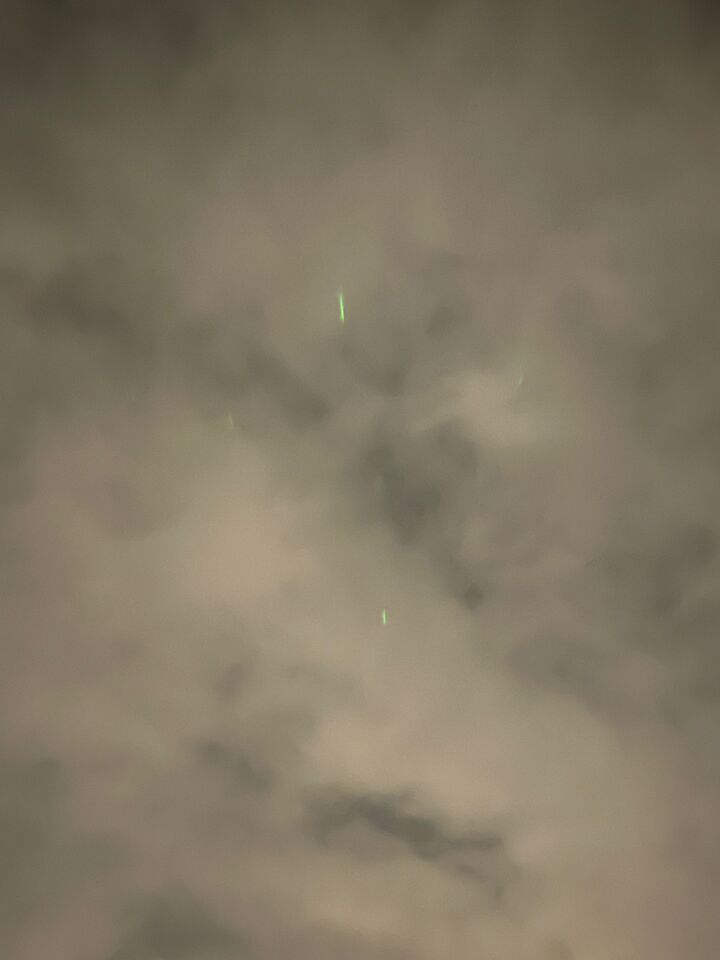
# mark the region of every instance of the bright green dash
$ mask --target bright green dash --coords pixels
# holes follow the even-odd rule
[[[387,623],[387,613],[386,609],[382,609],[382,621],[385,626]]]
[[[340,322],[344,324],[345,320],[344,304],[344,300],[342,290],[338,294],[338,298],[339,312]]]

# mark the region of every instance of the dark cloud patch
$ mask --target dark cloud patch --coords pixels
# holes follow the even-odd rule
[[[324,844],[342,844],[344,833],[355,825],[362,824],[379,835],[398,842],[421,860],[443,864],[465,875],[486,880],[497,872],[498,862],[505,859],[505,843],[497,833],[491,831],[455,835],[448,832],[438,819],[407,810],[407,800],[401,796],[340,796],[313,801],[308,810],[308,824],[313,835]]]
[[[627,706],[613,699],[612,681],[618,662],[610,653],[593,645],[587,638],[570,636],[560,630],[532,634],[527,641],[518,643],[509,651],[508,660],[516,675],[547,690],[577,698],[593,710],[615,713]]]
[[[117,399],[119,391],[132,402],[133,397],[146,399],[151,380],[158,375],[158,302],[152,276],[143,277],[127,262],[110,254],[87,261],[70,263],[43,281],[15,274],[5,290],[9,296],[8,313],[3,327],[6,406],[5,428],[11,432],[19,424],[32,425],[39,416],[60,418],[74,411],[100,409],[109,396]],[[18,375],[18,364],[27,363],[23,376]],[[77,349],[77,339],[82,339],[82,349]]]
[[[451,426],[445,425],[415,432],[391,421],[381,425],[364,461],[364,473],[377,505],[396,530],[401,542],[410,543],[443,523],[463,491],[463,485],[478,472],[481,454]]]
[[[441,493],[428,477],[424,477],[421,470],[413,470],[411,465],[402,462],[402,456],[391,443],[380,441],[368,454],[365,464],[370,483],[375,488],[377,501],[381,509],[396,529],[401,542],[410,543],[417,537],[441,504]]]
[[[95,341],[103,345],[115,360],[125,355],[141,359],[152,359],[152,329],[148,324],[148,291],[143,289],[142,278],[130,275],[127,265],[115,256],[105,256],[90,262],[73,264],[60,274],[50,278],[35,307],[36,321],[42,331],[60,331],[81,337],[88,347]]]
[[[224,702],[232,702],[246,690],[253,677],[253,665],[252,658],[248,657],[247,661],[233,663],[223,668],[215,681],[215,689],[219,698]]]
[[[471,557],[465,547],[468,529],[466,516],[474,510],[482,511],[483,500],[490,497],[493,483],[501,482],[501,469],[482,448],[463,435],[462,429],[452,422],[416,427],[406,425],[391,416],[379,426],[361,466],[360,476],[363,480],[371,509],[393,528],[401,545],[417,547],[431,559],[448,592],[470,611],[477,609],[492,589],[492,576],[481,556]]]
[[[243,937],[219,920],[183,885],[175,885],[159,893],[147,896],[129,911],[127,922],[129,931],[109,956],[107,960],[155,960],[158,956],[173,960],[214,958],[232,960],[253,956],[251,950]]]
[[[328,406],[321,393],[292,369],[288,362],[273,356],[265,349],[249,344],[245,352],[249,374],[248,389],[251,395],[261,397],[269,406],[266,416],[282,418],[292,426],[307,426],[315,423],[328,413]]]
[[[5,756],[0,761],[0,931],[5,936],[17,926],[28,922],[57,891],[58,870],[61,859],[62,817],[66,784],[61,765],[51,758],[33,759]]]
[[[216,739],[204,739],[193,745],[193,752],[204,769],[209,772],[216,773],[223,778],[230,788],[237,788],[254,792],[266,792],[272,785],[272,777],[269,771],[242,750]]]
[[[603,558],[602,567],[617,599],[635,606],[661,624],[680,612],[684,603],[690,602],[694,584],[705,574],[715,557],[717,546],[716,532],[712,529],[692,524],[673,531],[669,530],[653,536],[649,542],[639,530],[625,548],[612,551]]]
[[[330,408],[320,384],[311,382],[303,370],[293,369],[293,359],[277,355],[258,335],[265,321],[259,310],[251,305],[240,305],[224,322],[211,319],[194,321],[180,331],[176,346],[181,378],[193,388],[205,404],[214,396],[215,410],[231,410],[239,425],[252,429],[261,421],[266,423],[275,420],[293,429],[308,429],[327,416]]]
[[[238,30],[256,20],[256,12],[250,3],[214,3],[203,12],[185,0],[152,0],[148,3],[81,0],[32,0],[26,3],[9,0],[5,5],[7,29],[4,33],[4,69],[9,78],[24,91],[40,92],[50,82],[80,94],[83,83],[99,72],[109,75],[98,58],[103,49],[115,56],[124,49],[127,70],[142,71],[149,81],[179,76],[194,64],[209,56],[224,42],[223,29]]]
[[[557,939],[553,939],[546,944],[542,956],[544,960],[574,960],[575,955],[566,942]]]

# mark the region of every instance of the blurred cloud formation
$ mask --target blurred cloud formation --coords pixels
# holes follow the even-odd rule
[[[712,960],[720,940],[720,625],[719,148],[720,23],[712,3],[534,0],[257,3],[226,0],[5,0],[0,48],[0,195],[4,208],[0,258],[0,953],[14,960],[478,960]]]

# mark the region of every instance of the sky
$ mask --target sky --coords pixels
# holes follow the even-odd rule
[[[0,66],[0,953],[9,960],[682,960],[712,960],[720,940],[720,363],[719,282],[720,20],[712,3],[651,0],[415,0],[231,2],[227,0],[3,0]]]

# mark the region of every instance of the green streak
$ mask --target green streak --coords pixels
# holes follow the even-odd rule
[[[344,300],[342,290],[338,294],[338,302],[339,306],[340,322],[344,324],[345,320],[344,304]]]
[[[387,611],[383,608],[382,615],[382,621],[385,626],[387,623]]]

